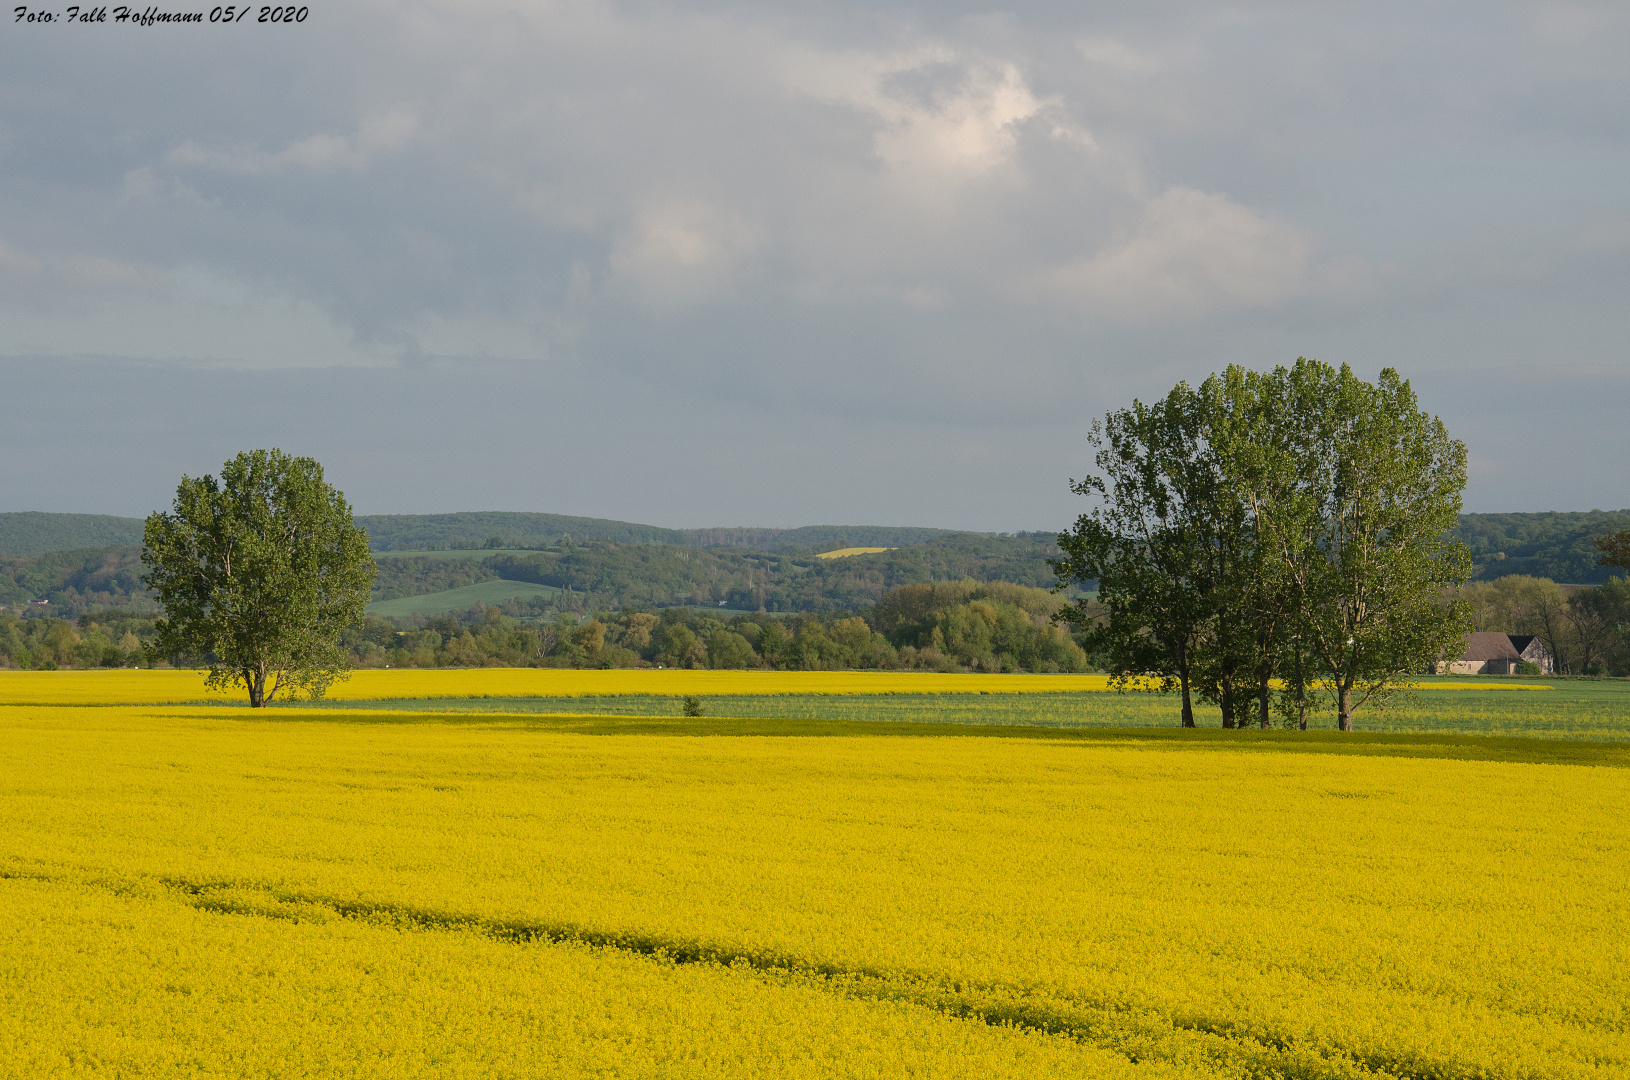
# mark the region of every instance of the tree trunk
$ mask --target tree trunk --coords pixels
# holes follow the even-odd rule
[[[1295,642],[1294,665],[1295,695],[1298,717],[1298,730],[1307,731],[1307,684],[1305,668],[1306,655],[1301,625],[1298,621]]]
[[[1350,684],[1342,684],[1339,689],[1338,708],[1338,722],[1339,730],[1350,733],[1353,729],[1352,710],[1352,696]]]
[[[1236,704],[1234,698],[1234,690],[1231,677],[1225,675],[1222,679],[1220,685],[1220,704],[1223,718],[1222,722],[1224,729],[1234,729],[1236,725]]]
[[[1270,679],[1268,673],[1264,672],[1259,676],[1258,694],[1260,725],[1261,729],[1266,730],[1271,727],[1270,711],[1271,691]]]
[[[1178,661],[1182,700],[1181,707],[1181,722],[1183,728],[1194,728],[1195,724],[1192,706],[1188,662],[1186,649],[1180,649]]]

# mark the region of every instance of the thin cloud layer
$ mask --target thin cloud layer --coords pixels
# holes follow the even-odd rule
[[[1219,311],[1272,307],[1309,292],[1313,288],[1312,241],[1302,230],[1265,219],[1221,195],[1175,187],[1146,202],[1128,238],[1072,264],[1044,272],[1037,291],[1044,297],[1103,317],[1133,320],[1178,317],[1194,318]]]

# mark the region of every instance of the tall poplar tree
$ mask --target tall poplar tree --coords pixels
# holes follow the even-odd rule
[[[1152,676],[1161,688],[1181,693],[1181,723],[1194,727],[1192,698],[1198,648],[1212,624],[1217,563],[1211,541],[1219,478],[1204,445],[1205,419],[1202,397],[1185,384],[1179,384],[1165,399],[1149,407],[1138,401],[1095,422],[1088,436],[1100,473],[1072,483],[1072,491],[1098,499],[1099,505],[1079,517],[1072,532],[1059,535],[1063,558],[1052,561],[1062,587],[1094,581],[1102,617],[1095,619],[1084,602],[1077,605],[1072,616],[1086,627],[1089,645],[1108,657],[1120,688],[1136,687]]]
[[[1412,388],[1392,369],[1384,369],[1374,385],[1357,378],[1346,364],[1338,369],[1306,358],[1267,377],[1296,485],[1263,510],[1264,534],[1273,537],[1281,574],[1294,591],[1297,628],[1307,655],[1316,663],[1318,684],[1330,694],[1340,730],[1352,731],[1354,713],[1367,702],[1385,700],[1403,675],[1424,669],[1463,643],[1471,628],[1465,603],[1438,604],[1442,589],[1465,581],[1471,570],[1469,551],[1449,534],[1457,521],[1466,475],[1466,446],[1450,437],[1442,421],[1420,410]]]

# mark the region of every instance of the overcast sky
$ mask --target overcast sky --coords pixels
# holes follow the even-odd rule
[[[359,513],[532,509],[677,526],[879,523],[1003,530],[1060,528],[1081,509],[1067,485],[1091,460],[1082,436],[1092,417],[1235,362],[1264,369],[1306,355],[1373,374],[1396,366],[1471,450],[1468,511],[1630,507],[1630,4],[966,3],[861,3],[316,3],[299,25],[6,24],[0,32],[0,509],[144,514],[168,504],[180,475],[213,472],[237,450],[273,445],[318,458]]]

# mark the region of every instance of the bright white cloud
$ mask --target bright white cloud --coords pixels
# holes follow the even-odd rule
[[[965,57],[946,47],[928,47],[909,54],[877,56],[809,53],[799,57],[799,77],[789,81],[792,89],[854,107],[876,122],[872,143],[878,160],[885,168],[917,176],[941,174],[982,174],[1012,161],[1018,126],[1058,102],[1038,100],[1015,64],[976,57]]]

